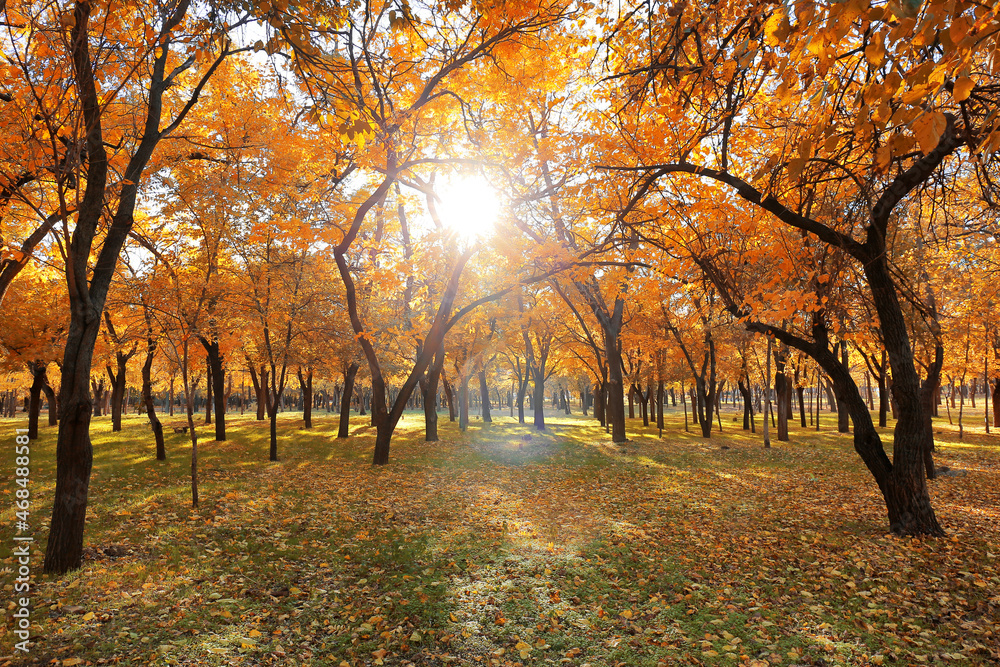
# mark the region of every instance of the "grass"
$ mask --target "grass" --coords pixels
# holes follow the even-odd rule
[[[190,447],[185,435],[168,434],[168,461],[157,463],[144,417],[129,416],[121,433],[111,434],[109,418],[96,418],[84,568],[61,578],[40,575],[42,543],[33,555],[33,647],[27,657],[13,655],[12,619],[8,613],[0,640],[1,664],[252,665],[592,665],[747,665],[990,664],[998,660],[1000,459],[994,437],[968,431],[959,443],[956,428],[938,421],[938,462],[968,473],[929,482],[947,539],[903,539],[890,536],[878,491],[832,416],[824,415],[820,431],[791,426],[791,441],[763,451],[760,436],[743,433],[724,411],[724,432],[707,440],[683,430],[681,413],[671,410],[663,438],[632,419],[627,444],[617,446],[591,418],[550,414],[547,432],[535,433],[505,415],[490,426],[474,420],[465,435],[443,418],[440,443],[423,443],[421,414],[406,414],[394,441],[390,466],[370,466],[374,434],[363,417],[354,418],[350,440],[336,440],[336,416],[319,412],[308,432],[294,413],[280,416],[279,463],[267,462],[267,423],[229,414],[229,442],[200,441],[200,508],[190,508]],[[45,428],[32,447],[32,533],[42,542],[52,503],[55,429]],[[6,474],[3,525],[13,525],[13,483]],[[8,537],[0,547],[8,575],[13,564]],[[2,420],[11,442],[20,420]]]

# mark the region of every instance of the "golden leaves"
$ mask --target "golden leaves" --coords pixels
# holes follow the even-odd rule
[[[938,145],[941,136],[944,132],[947,124],[944,114],[939,111],[932,111],[924,114],[913,123],[912,128],[921,150],[925,155],[931,152]]]
[[[788,161],[787,166],[789,180],[797,180],[800,176],[809,158],[799,157],[798,158],[794,158]]]
[[[768,46],[778,46],[784,43],[791,32],[791,26],[789,22],[787,11],[783,6],[772,14],[765,24],[764,29]]]
[[[962,76],[954,83],[953,92],[953,96],[956,101],[961,102],[969,98],[974,87],[974,83],[971,78],[967,76]]]

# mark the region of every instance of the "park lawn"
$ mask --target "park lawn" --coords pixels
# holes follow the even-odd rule
[[[891,536],[875,484],[829,414],[818,431],[791,426],[791,441],[762,450],[761,437],[738,431],[734,413],[723,412],[725,432],[707,440],[683,430],[683,416],[671,409],[663,437],[630,419],[630,443],[616,446],[593,419],[550,413],[547,432],[535,433],[503,414],[491,426],[474,419],[466,435],[442,418],[442,442],[422,443],[422,415],[407,414],[395,437],[389,466],[370,466],[374,432],[364,417],[354,417],[350,440],[337,441],[335,415],[319,412],[309,432],[295,413],[280,416],[279,463],[267,462],[267,423],[229,414],[229,442],[209,442],[213,430],[201,427],[199,509],[190,508],[190,445],[185,435],[168,434],[168,461],[156,462],[145,417],[128,416],[121,434],[111,434],[109,417],[94,421],[94,463],[83,569],[58,579],[39,574],[53,486],[55,429],[46,426],[32,448],[32,531],[38,541],[33,559],[33,646],[28,658],[14,657],[9,611],[0,638],[0,664],[307,665],[730,665],[994,664],[1000,657],[1000,442],[975,430],[959,443],[956,428],[939,422],[937,462],[964,473],[930,481],[932,498],[948,538],[904,539]],[[2,420],[10,445],[4,447],[3,525],[13,526],[13,430],[21,421]],[[9,600],[10,537],[0,545]]]

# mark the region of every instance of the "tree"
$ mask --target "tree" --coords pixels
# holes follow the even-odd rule
[[[640,174],[635,198],[642,199],[656,180],[674,174],[721,186],[717,198],[732,194],[802,234],[843,252],[860,267],[884,333],[898,409],[892,464],[886,459],[872,470],[885,498],[892,531],[905,534],[941,534],[924,482],[924,455],[932,445],[932,433],[923,415],[920,386],[896,282],[889,267],[898,204],[935,176],[959,149],[968,145],[977,151],[1000,142],[995,119],[987,119],[991,101],[986,95],[985,43],[962,27],[990,30],[997,18],[976,15],[976,9],[931,2],[919,9],[907,4],[870,8],[854,3],[805,7],[794,15],[762,4],[737,17],[703,11],[689,3],[670,13],[639,19],[636,13],[606,36],[617,77],[627,81],[620,126],[629,137],[628,146],[658,147],[607,166]],[[776,103],[792,109],[782,122],[774,123]],[[652,102],[655,84],[658,113],[646,115],[641,109]],[[634,122],[670,114],[673,123]]]
[[[60,239],[65,262],[70,314],[60,393],[62,412],[58,442],[55,499],[43,570],[61,573],[80,565],[92,453],[88,431],[91,417],[90,376],[92,356],[108,291],[121,252],[132,226],[141,183],[159,142],[178,128],[195,104],[202,89],[220,63],[237,50],[225,36],[225,29],[239,26],[244,20],[206,7],[193,8],[187,1],[157,5],[138,4],[108,12],[106,8],[81,0],[64,13],[33,5],[11,5],[6,12],[17,11],[31,28],[22,39],[5,41],[3,48],[16,98],[23,135],[31,133],[30,123],[42,123],[49,149],[58,152],[27,171],[38,174],[43,167],[55,166],[59,176],[36,191],[30,203],[40,214],[41,228],[61,220]],[[34,68],[39,58],[52,65],[39,72]],[[92,251],[102,229],[107,230],[96,254]],[[102,81],[117,83],[102,94],[98,88]],[[107,214],[109,225],[101,226]]]

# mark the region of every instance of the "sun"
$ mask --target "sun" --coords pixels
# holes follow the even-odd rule
[[[443,224],[468,240],[481,239],[491,236],[494,232],[500,209],[500,201],[496,192],[482,176],[462,176],[452,178],[440,188],[437,212]]]

